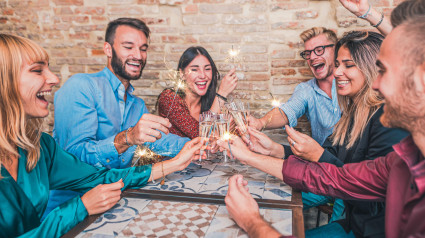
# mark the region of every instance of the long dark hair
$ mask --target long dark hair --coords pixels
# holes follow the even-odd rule
[[[179,72],[180,70],[184,72],[185,68],[199,55],[203,55],[207,58],[211,65],[212,71],[212,79],[206,94],[201,97],[201,113],[210,110],[216,95],[216,90],[218,82],[220,76],[216,66],[213,60],[206,49],[200,46],[193,46],[186,49],[180,58],[177,69]],[[184,93],[183,96],[184,98]]]

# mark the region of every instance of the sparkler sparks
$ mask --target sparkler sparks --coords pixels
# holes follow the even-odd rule
[[[229,63],[230,62],[234,64],[236,64],[240,62],[241,60],[240,55],[239,57],[240,49],[234,49],[233,45],[232,44],[232,48],[228,50],[228,56],[226,58],[225,62]]]
[[[144,164],[149,164],[155,162],[160,157],[148,148],[147,147],[143,147],[137,146],[137,147],[134,153],[135,156],[138,157],[134,163],[132,164],[130,168],[135,166],[136,166],[140,159],[142,159],[142,160],[141,164],[146,165]],[[122,178],[123,182],[128,175],[130,171],[130,169],[129,169],[126,174],[126,175]]]
[[[278,106],[280,106],[280,102],[277,100],[275,98],[271,92],[270,91],[271,98],[272,96],[272,101],[271,103],[274,108],[277,108],[282,116],[282,118],[286,118],[285,117],[283,114],[282,109]]]

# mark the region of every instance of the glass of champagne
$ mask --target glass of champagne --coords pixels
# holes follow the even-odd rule
[[[216,134],[218,138],[223,139],[225,138],[225,135],[230,133],[230,115],[228,114],[218,114],[216,117],[215,124],[216,130]],[[227,163],[228,161],[227,156],[227,152],[225,149],[223,152],[224,159],[224,163]]]
[[[202,139],[203,143],[206,143],[206,147],[211,141],[214,130],[214,127],[215,115],[212,113],[208,111],[201,114],[200,113],[199,122],[199,135]],[[202,161],[202,156],[204,152],[208,152],[201,148],[199,162],[200,164]]]
[[[225,105],[228,109],[233,118],[233,119],[238,127],[242,137],[243,136],[248,137],[248,141],[250,139],[247,127],[248,127],[248,120],[250,111],[249,108],[249,104],[248,102],[244,103],[238,100],[232,102]]]

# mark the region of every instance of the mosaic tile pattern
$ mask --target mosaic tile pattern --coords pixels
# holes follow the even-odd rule
[[[205,234],[218,208],[218,205],[201,204],[161,201],[152,201],[134,220],[130,222],[126,228],[122,230],[119,236],[154,237],[203,237]]]
[[[142,189],[174,191],[177,192],[194,193],[214,195],[226,195],[228,187],[228,179],[235,174],[242,174],[247,181],[250,192],[255,198],[272,199],[290,201],[292,194],[292,188],[288,186],[282,181],[276,178],[248,165],[244,165],[236,161],[232,161],[227,163],[224,163],[219,160],[214,162],[207,161],[200,165],[192,163],[185,169],[166,176],[166,182],[164,185],[160,185],[158,180],[156,183],[150,183]]]

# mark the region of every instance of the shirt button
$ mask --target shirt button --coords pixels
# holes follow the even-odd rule
[[[105,161],[108,163],[111,161],[108,159]]]

